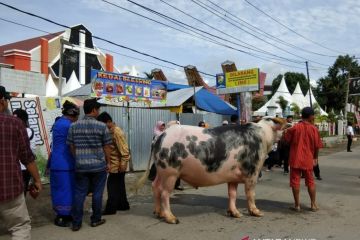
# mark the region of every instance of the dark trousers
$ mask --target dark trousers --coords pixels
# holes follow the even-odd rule
[[[125,185],[125,172],[120,172],[118,173],[109,173],[107,184],[108,197],[107,202],[105,209],[105,213],[110,214],[116,213],[117,210],[128,210],[129,208],[129,204],[127,198],[126,190]]]
[[[318,164],[314,166],[313,169],[314,174],[316,178],[320,178],[320,171],[319,164]]]
[[[30,179],[31,179],[31,176],[28,170],[22,170],[22,174],[24,186],[24,195],[26,196],[27,191],[28,191]]]
[[[280,148],[279,153],[280,151],[280,162],[284,163],[283,164],[284,170],[284,172],[288,173],[289,171],[289,154],[290,150],[289,146],[283,144]]]
[[[284,168],[284,172],[287,173],[289,172],[289,157],[287,157],[283,159]]]
[[[91,187],[93,192],[92,199],[92,207],[93,213],[91,217],[91,223],[97,222],[101,220],[102,212],[102,200],[107,174],[104,170],[100,172],[75,172],[75,183],[74,196],[72,210],[73,221],[73,225],[78,226],[82,225],[83,211],[83,207],[85,199],[88,193],[89,187]]]
[[[270,170],[274,165],[279,163],[279,152],[277,151],[272,151],[268,154],[268,158],[265,160],[265,164],[266,164],[268,169]]]
[[[351,135],[347,135],[348,140],[347,147],[347,151],[351,151],[352,140],[352,136]]]

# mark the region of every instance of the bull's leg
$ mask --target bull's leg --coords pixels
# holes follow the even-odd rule
[[[256,206],[255,203],[255,188],[257,175],[254,175],[256,176],[250,178],[245,181],[245,191],[247,199],[248,206],[248,210],[250,215],[260,217],[264,215]]]
[[[174,224],[178,224],[179,220],[172,214],[170,207],[170,195],[174,188],[175,183],[177,178],[177,176],[169,176],[169,177],[161,179],[162,190],[161,191],[161,201],[162,211],[161,216],[164,217],[166,222],[169,223]]]
[[[229,216],[236,218],[240,218],[242,216],[240,212],[238,210],[236,206],[237,194],[237,189],[238,183],[228,183],[228,195],[229,199],[228,208],[227,212]]]
[[[154,213],[156,216],[157,217],[161,217],[161,184],[159,175],[158,174],[152,183],[152,187],[154,199]]]

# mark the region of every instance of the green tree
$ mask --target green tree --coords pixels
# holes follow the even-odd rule
[[[328,70],[328,75],[324,77],[319,79],[318,86],[315,90],[315,94],[317,98],[317,100],[321,106],[326,106],[327,109],[334,108],[335,112],[339,112],[344,109],[345,105],[346,89],[347,84],[348,76],[360,76],[360,67],[358,63],[354,57],[350,57],[348,54],[344,56],[339,56],[334,63]],[[349,102],[354,103],[356,99],[355,97],[349,97]]]
[[[337,117],[335,113],[333,112],[335,111],[332,111],[328,113],[328,121],[332,123],[335,123],[337,121]]]
[[[293,93],[295,89],[297,82],[299,82],[299,83],[304,95],[306,94],[309,88],[308,80],[307,80],[306,76],[302,73],[290,72],[286,72],[284,75],[280,74],[273,80],[272,85],[272,95],[275,93],[279,86],[282,78],[284,76],[286,84],[290,93]]]
[[[278,102],[280,106],[280,107],[282,110],[283,116],[284,114],[284,113],[287,107],[288,103],[288,101],[283,98],[285,97],[279,96],[277,104]]]
[[[320,105],[318,103],[314,103],[313,106],[314,112],[316,116],[320,116],[321,111],[320,110]]]
[[[291,107],[290,110],[294,113],[294,117],[295,119],[299,119],[300,118],[300,114],[301,110],[299,106],[295,103],[291,103]]]
[[[145,72],[143,72],[145,75],[147,79],[153,79],[154,77],[153,73],[149,72],[151,73]]]
[[[266,96],[262,96],[258,95],[260,96],[253,96],[252,101],[252,110],[255,111],[261,108],[267,101],[267,100]]]

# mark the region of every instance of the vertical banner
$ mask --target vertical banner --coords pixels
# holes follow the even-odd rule
[[[44,174],[46,169],[47,160],[51,150],[50,147],[52,139],[51,130],[57,116],[61,116],[61,104],[59,98],[43,97],[38,97],[34,98],[12,98],[10,101],[10,107],[11,113],[17,109],[21,109],[25,110],[28,114],[29,118],[28,122],[30,127],[34,133],[34,139],[36,146],[36,152],[35,150],[36,160],[37,164],[42,177],[44,178]]]
[[[357,78],[350,78],[349,81],[349,95],[360,95],[360,77],[355,77]]]
[[[360,113],[357,111],[355,111],[355,115],[357,122],[357,124],[360,128]]]

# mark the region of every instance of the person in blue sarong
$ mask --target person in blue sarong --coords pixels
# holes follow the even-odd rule
[[[77,120],[80,112],[77,106],[69,101],[65,101],[63,105],[62,114],[63,114],[54,124],[52,131],[52,150],[48,166],[50,170],[50,181],[52,205],[56,215],[54,222],[54,224],[61,227],[68,227],[72,221],[71,212],[74,187],[74,170],[75,160],[72,155],[69,147],[66,143],[69,128],[71,124]]]

